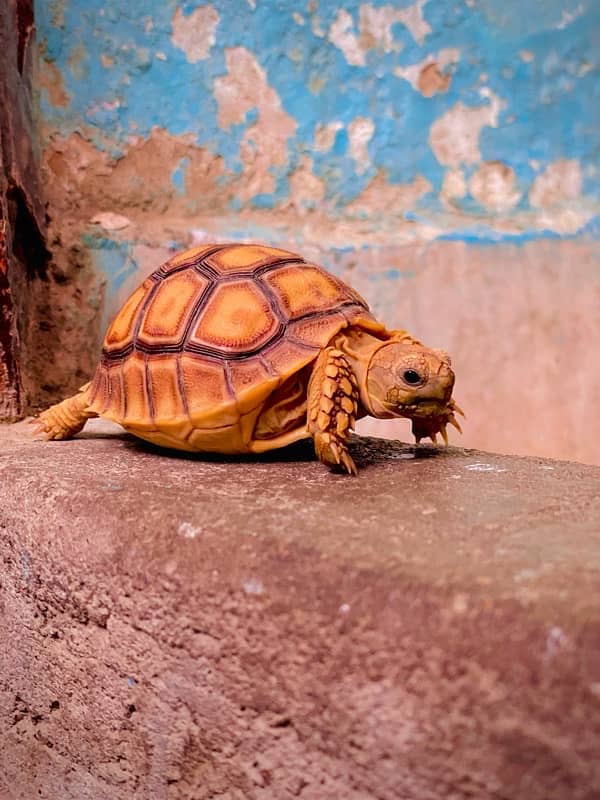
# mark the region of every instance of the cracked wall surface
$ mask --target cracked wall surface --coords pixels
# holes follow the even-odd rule
[[[211,239],[262,240],[299,250],[356,284],[390,327],[410,324],[416,336],[432,335],[435,346],[458,342],[457,393],[473,397],[465,441],[484,447],[597,461],[592,441],[600,436],[600,423],[592,412],[600,400],[600,376],[585,368],[582,354],[600,346],[598,249],[599,155],[598,7],[590,0],[551,0],[527,16],[513,0],[420,1],[395,3],[258,1],[201,3],[148,1],[141,10],[124,0],[55,0],[36,4],[44,172],[55,276],[72,288],[62,326],[77,336],[78,348],[62,342],[48,354],[39,402],[76,386],[93,367],[102,328],[140,279],[176,249]],[[579,398],[571,444],[546,430],[522,436],[525,420],[562,417],[555,371],[564,363],[574,371]],[[537,364],[535,384],[524,387],[520,363]],[[462,291],[447,283],[447,275],[461,273]],[[425,281],[429,295],[424,299],[414,291]],[[483,363],[491,384],[480,387]]]

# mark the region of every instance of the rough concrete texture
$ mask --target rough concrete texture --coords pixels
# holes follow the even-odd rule
[[[76,441],[51,443],[31,442],[23,425],[0,428],[0,552],[2,559],[0,637],[5,644],[0,653],[0,797],[9,799],[114,800],[181,798],[344,800],[592,800],[600,795],[600,594],[600,469],[576,464],[511,457],[454,448],[438,452],[375,439],[354,439],[351,449],[361,472],[357,479],[329,474],[304,445],[260,459],[190,458],[156,451],[96,421]]]
[[[105,324],[131,290],[177,248],[208,240],[256,240],[298,250],[354,283],[389,327],[403,327],[452,352],[457,364],[458,387],[470,403],[465,443],[485,448],[598,462],[598,374],[587,365],[599,339],[597,246],[599,137],[595,116],[599,104],[596,8],[589,0],[547,0],[525,19],[516,0],[440,3],[421,1],[386,4],[347,0],[239,2],[234,15],[227,0],[147,1],[141,14],[126,0],[58,0],[37,3],[44,175],[53,257],[41,321],[48,333],[32,366],[38,381],[32,399],[38,408],[86,381],[94,365]],[[542,430],[527,424],[532,419],[545,420]]]

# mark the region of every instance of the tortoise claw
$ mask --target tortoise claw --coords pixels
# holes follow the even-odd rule
[[[464,412],[461,408],[455,401],[454,399],[451,399],[448,404],[448,406],[451,410],[452,411],[457,413],[460,415],[464,418],[466,418],[466,414]]]
[[[442,413],[438,416],[434,416],[419,419],[413,418],[412,423],[412,430],[417,446],[423,438],[430,438],[433,444],[437,445],[437,433],[441,435],[445,445],[448,445],[448,440],[447,425],[450,424],[462,434],[462,429],[455,416],[455,412],[465,417],[465,415],[461,408],[451,399]]]
[[[448,419],[448,423],[452,425],[454,427],[462,434],[462,429],[460,425],[456,419],[453,414],[451,415],[450,415]]]
[[[448,440],[447,427],[445,423],[441,425],[440,431],[441,435],[444,442],[445,446],[448,446]]]

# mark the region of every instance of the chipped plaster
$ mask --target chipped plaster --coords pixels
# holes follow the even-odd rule
[[[406,66],[399,66],[394,68],[393,74],[407,81],[413,89],[420,92],[426,97],[432,97],[435,93],[448,91],[451,81],[451,73],[460,60],[460,51],[456,48],[444,48],[437,53],[428,55],[417,63]]]
[[[368,145],[372,138],[375,132],[375,126],[373,121],[366,117],[357,117],[348,125],[349,153],[350,157],[355,161],[355,170],[358,175],[361,175],[367,171],[371,163],[368,150]]]
[[[194,63],[208,58],[211,49],[216,41],[216,29],[219,22],[219,14],[213,5],[199,6],[187,16],[182,12],[181,8],[177,8],[173,17],[173,31],[171,39],[174,45],[184,51],[189,62]]]
[[[329,27],[328,39],[341,50],[348,64],[355,66],[365,66],[370,49],[384,54],[403,49],[402,43],[395,40],[392,28],[396,24],[401,24],[407,29],[418,44],[422,44],[432,30],[423,16],[423,8],[429,0],[418,0],[413,4],[401,9],[388,5],[377,7],[370,4],[361,4],[359,8],[358,32],[355,28],[354,17],[344,8],[338,9],[336,17]]]
[[[582,177],[580,163],[576,160],[560,160],[549,164],[543,172],[536,176],[529,194],[529,201],[532,206],[538,208],[546,208],[565,204],[571,201],[580,199],[582,186]]]
[[[464,164],[476,164],[482,160],[479,144],[479,138],[482,128],[486,126],[497,127],[499,112],[502,106],[501,100],[486,87],[479,91],[482,98],[490,100],[487,104],[479,106],[467,106],[461,102],[458,103],[435,121],[430,128],[429,142],[433,152],[440,164],[450,167],[458,167]]]

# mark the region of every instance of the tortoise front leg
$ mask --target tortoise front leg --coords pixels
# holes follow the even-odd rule
[[[354,427],[359,395],[356,378],[342,351],[329,347],[322,351],[317,360],[308,386],[308,431],[313,437],[316,453],[320,461],[332,467],[340,467],[350,474],[357,475],[357,469],[347,449],[347,441],[350,432]]]

